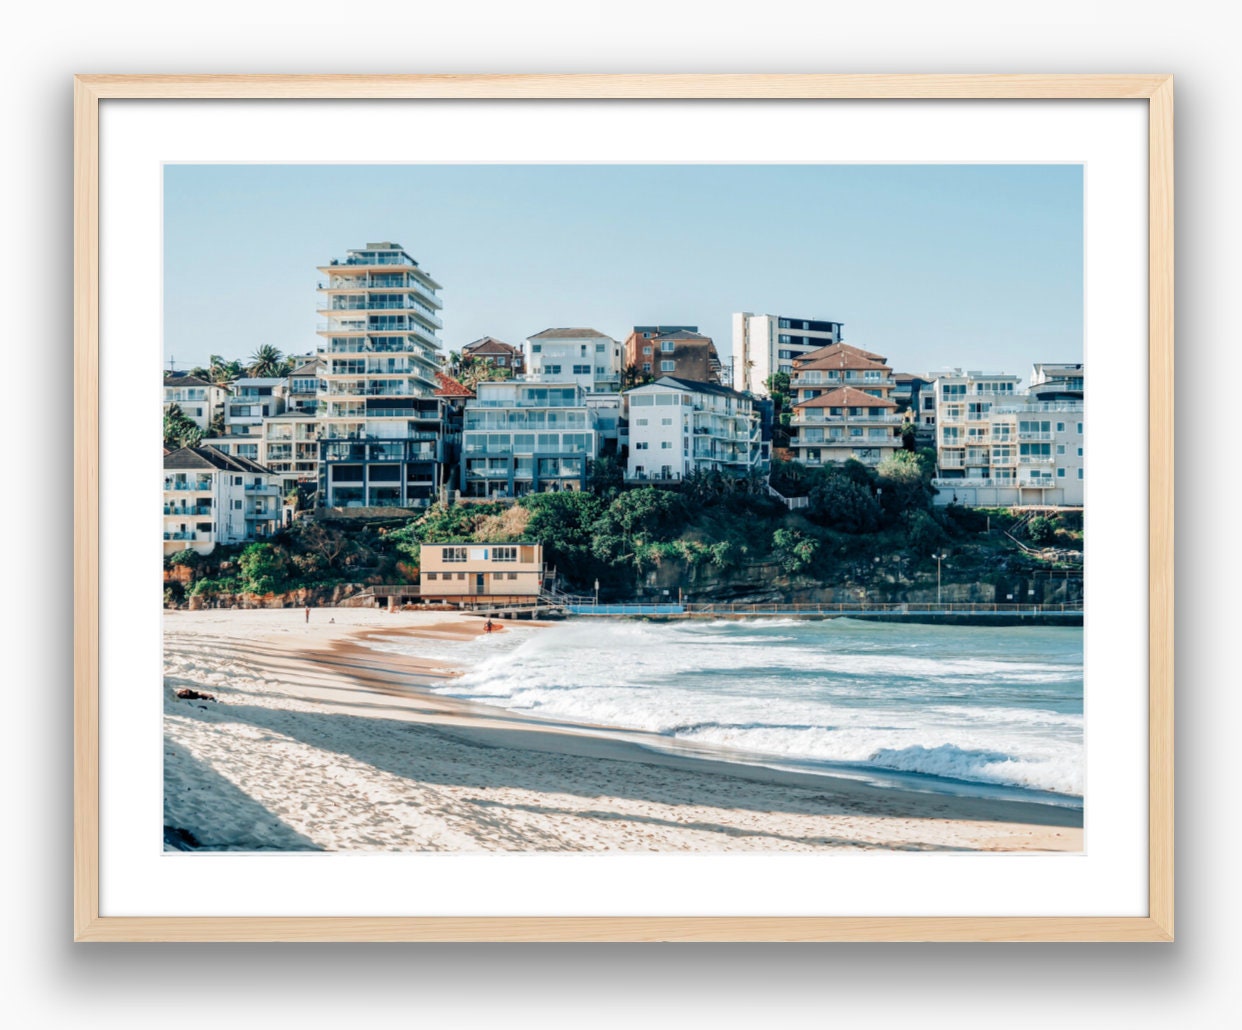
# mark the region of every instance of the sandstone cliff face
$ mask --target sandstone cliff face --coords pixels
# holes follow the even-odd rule
[[[674,601],[753,603],[782,601],[792,603],[834,603],[866,601],[891,603],[934,602],[939,600],[935,569],[929,573],[907,557],[895,556],[876,562],[859,561],[838,566],[831,579],[786,574],[778,563],[758,563],[722,571],[703,564],[693,568],[680,559],[668,559],[645,576],[640,588],[644,597],[667,597]],[[1082,604],[1083,597],[1082,573],[1041,569],[1021,560],[1008,559],[986,569],[942,569],[939,599],[946,603]]]

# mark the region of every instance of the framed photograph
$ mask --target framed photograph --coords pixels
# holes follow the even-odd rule
[[[75,82],[75,939],[79,941],[1172,941],[1173,933],[1173,83],[1169,75],[79,76]]]

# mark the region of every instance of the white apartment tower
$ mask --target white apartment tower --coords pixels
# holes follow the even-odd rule
[[[735,312],[732,317],[732,348],[735,388],[759,396],[768,396],[767,384],[769,377],[778,372],[793,373],[793,360],[825,346],[841,342],[843,334],[843,323],[778,315]]]
[[[440,341],[436,333],[443,325],[436,313],[442,306],[436,295],[441,288],[398,243],[380,242],[347,252],[347,256],[318,269],[326,278],[319,283],[323,321],[318,328],[322,363],[319,416],[325,424],[325,438],[405,438],[413,398],[432,398],[437,387]]]
[[[318,288],[321,300],[319,396],[315,411],[320,424],[320,504],[329,507],[408,507],[429,503],[440,486],[443,455],[442,400],[436,396],[440,321],[439,284],[396,242],[378,242],[347,251],[346,256],[318,269],[324,277]]]

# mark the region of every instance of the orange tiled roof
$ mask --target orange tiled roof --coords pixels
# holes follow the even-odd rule
[[[895,408],[896,404],[888,399],[867,394],[856,388],[847,386],[838,388],[806,401],[797,402],[792,406],[813,408],[830,407],[876,407]]]
[[[794,358],[795,369],[866,368],[886,367],[886,357],[843,343],[836,343]]]
[[[463,397],[470,398],[475,396],[474,392],[460,382],[444,373],[437,371],[435,374],[438,387],[435,391],[435,396],[450,397]]]

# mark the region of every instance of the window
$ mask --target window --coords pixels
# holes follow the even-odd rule
[[[1083,454],[1083,449],[1084,448],[1081,447],[1077,448],[1077,456],[1082,458]]]
[[[647,362],[642,364],[642,369],[644,373],[650,373],[652,369],[652,366],[650,362]]]
[[[468,551],[466,547],[444,547],[442,554],[442,560],[447,563],[464,562],[468,560]]]
[[[669,441],[661,441],[661,449],[671,449],[673,444]]]
[[[788,344],[792,342],[791,336],[787,334],[778,334],[778,343]]]
[[[665,353],[672,353],[674,349],[674,341],[661,341],[661,351]]]
[[[1058,478],[1064,478],[1066,469],[1062,468],[1057,468],[1056,473]]]
[[[537,354],[541,353],[541,344],[531,344],[531,350],[532,354]]]
[[[433,581],[437,580],[438,574],[435,572],[427,572],[427,578],[429,581]]]
[[[676,366],[676,362],[671,360],[665,360],[660,363],[662,372],[670,372],[675,371]]]
[[[649,420],[646,418],[638,418],[636,424],[639,426],[644,426],[648,425]]]
[[[581,365],[577,364],[573,366],[573,374],[578,375],[590,375],[592,370],[590,365]]]
[[[497,546],[492,549],[492,559],[497,562],[516,562],[518,559],[518,551],[516,546]]]
[[[670,426],[673,424],[673,420],[671,417],[661,418],[661,426]]]
[[[1065,422],[1058,422],[1056,425],[1056,432],[1065,432]]]
[[[1082,481],[1083,478],[1083,469],[1078,467],[1077,472],[1077,478]]]
[[[652,346],[644,346],[642,353],[645,355],[652,355]]]
[[[1066,453],[1064,445],[1058,443],[1057,448],[1057,455],[1063,455]]]
[[[506,574],[508,580],[517,580],[517,572],[510,572]]]
[[[242,500],[235,500],[231,503],[234,510],[240,510],[243,506]]]
[[[635,444],[635,450],[645,450],[649,448],[649,445],[647,441],[640,441]]]
[[[595,353],[605,353],[605,345],[601,343],[597,343],[595,346]]]
[[[561,373],[561,365],[557,364],[553,365],[546,365],[543,367],[543,371],[548,374],[557,375]]]
[[[456,574],[459,581],[466,579],[465,578],[465,572],[459,572]],[[449,573],[445,576],[450,575]]]
[[[1076,430],[1077,434],[1081,435],[1083,432],[1083,423],[1079,422]]]

